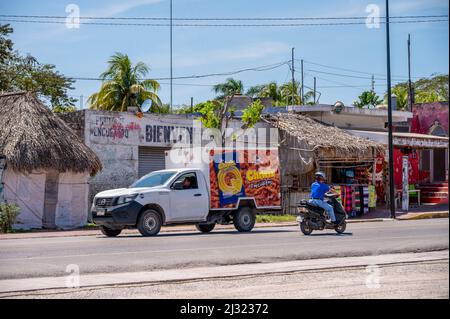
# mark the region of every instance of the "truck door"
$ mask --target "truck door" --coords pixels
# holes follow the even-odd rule
[[[209,205],[206,190],[206,186],[201,176],[197,176],[197,173],[193,172],[189,172],[181,175],[174,181],[172,185],[179,181],[183,182],[183,189],[176,189],[172,188],[170,194],[170,205],[171,213],[174,221],[196,221],[203,220],[207,215],[209,209]]]

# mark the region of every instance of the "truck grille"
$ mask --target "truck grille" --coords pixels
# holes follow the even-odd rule
[[[114,198],[97,198],[95,204],[96,207],[108,207],[113,206]]]

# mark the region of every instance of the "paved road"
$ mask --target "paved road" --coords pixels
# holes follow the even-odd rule
[[[297,227],[284,227],[257,229],[250,233],[238,233],[234,231],[216,231],[209,234],[192,233],[168,233],[149,238],[137,236],[120,236],[116,238],[107,238],[103,236],[0,240],[0,279],[66,275],[66,267],[71,264],[79,265],[81,273],[99,273],[145,271],[190,267],[235,264],[270,262],[338,256],[357,256],[401,252],[410,252],[449,249],[449,219],[432,219],[415,221],[398,221],[350,224],[345,235],[337,235],[332,231],[316,232],[311,236],[303,236]]]

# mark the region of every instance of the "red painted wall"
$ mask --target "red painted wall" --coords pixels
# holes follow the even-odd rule
[[[419,158],[420,152],[414,150],[408,155],[409,169],[409,184],[417,184],[419,181]],[[394,181],[396,188],[401,189],[402,187],[402,178],[403,162],[403,158],[404,154],[402,153],[400,149],[394,149]]]
[[[428,134],[431,127],[432,127],[437,120],[449,136],[449,107],[448,102],[434,102],[436,103],[416,104],[413,105],[413,118],[411,121],[411,132],[415,133]]]

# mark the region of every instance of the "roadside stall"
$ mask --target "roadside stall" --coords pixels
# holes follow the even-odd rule
[[[426,161],[421,156],[424,150],[443,150],[443,154],[441,160],[445,162],[448,151],[448,137],[437,136],[433,135],[403,132],[393,132],[394,158],[394,178],[396,201],[396,205],[404,210],[408,210],[411,203],[415,205],[420,205],[423,203],[434,203],[448,201],[448,194],[438,188],[427,179],[428,176],[424,174],[424,168]],[[354,130],[348,130],[349,133],[381,143],[387,146],[388,137],[386,132],[374,132]],[[376,184],[378,180],[383,180],[384,186],[389,174],[386,169],[387,163],[384,157],[380,153],[377,163],[375,178],[376,178]],[[448,177],[442,175],[442,180],[446,180]],[[387,202],[385,195],[381,199]],[[386,194],[387,185],[384,192]]]
[[[281,113],[263,119],[279,130],[279,152],[281,165],[283,209],[285,213],[295,214],[297,210],[297,204],[300,200],[309,198],[311,184],[314,180],[314,171],[319,170],[326,172],[328,183],[334,184],[341,195],[340,200],[349,215],[354,216],[366,213],[370,206],[376,206],[375,191],[377,160],[377,155],[385,152],[382,144],[360,137],[354,136],[339,128],[325,124],[304,115],[289,113]]]

